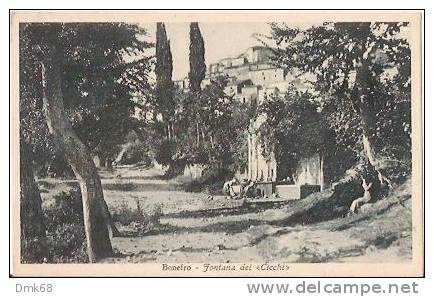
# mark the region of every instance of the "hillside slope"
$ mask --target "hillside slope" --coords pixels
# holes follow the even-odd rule
[[[394,262],[411,261],[412,254],[411,193],[411,180],[392,190],[388,196],[377,202],[363,206],[359,214],[334,219],[307,225],[296,224],[291,227],[279,228],[265,232],[258,229],[257,232],[268,233],[255,243],[255,248],[262,251],[262,255],[265,260],[269,259],[293,262],[350,262],[354,261],[365,262]],[[301,203],[303,207],[295,206],[283,220],[293,222],[296,217],[301,218],[317,205],[312,201],[324,201],[316,197],[309,197],[307,201]]]

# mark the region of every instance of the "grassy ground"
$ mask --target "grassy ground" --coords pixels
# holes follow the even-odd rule
[[[386,198],[374,204],[366,206],[360,214],[304,225],[290,220],[292,215],[305,209],[307,201],[300,201],[268,203],[244,203],[239,200],[228,200],[222,196],[214,196],[211,201],[206,193],[191,193],[183,191],[179,180],[165,180],[160,170],[127,166],[116,168],[112,171],[100,171],[106,200],[112,214],[126,208],[135,209],[138,202],[144,210],[159,208],[162,213],[158,224],[154,226],[145,234],[139,234],[129,226],[118,226],[123,236],[111,239],[117,253],[116,257],[106,259],[105,262],[258,262],[396,262],[411,261],[411,203],[410,194],[411,188],[409,182],[396,189]],[[75,181],[46,179],[38,181],[42,191],[43,207],[47,207],[52,201],[53,196],[74,186]]]

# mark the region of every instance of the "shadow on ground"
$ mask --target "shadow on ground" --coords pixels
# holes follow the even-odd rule
[[[107,183],[103,184],[103,190],[120,191],[126,192],[131,191],[174,191],[181,190],[181,186],[174,184],[165,184],[143,183],[135,183],[130,182],[126,183]]]
[[[249,213],[256,213],[264,211],[270,209],[278,209],[290,204],[290,201],[270,201],[268,202],[263,202],[257,203],[253,202],[247,203],[243,203],[238,206],[226,207],[210,209],[187,211],[187,210],[174,213],[165,214],[164,218],[208,218],[222,216],[237,215],[241,215]]]
[[[127,231],[121,232],[121,237],[129,237],[146,236],[168,234],[196,233],[201,232],[224,232],[226,235],[240,233],[245,231],[252,227],[269,223],[269,222],[261,220],[251,219],[247,220],[243,220],[224,222],[213,223],[207,225],[186,227],[182,226],[176,226],[169,224],[162,224],[158,226],[152,230],[148,232],[139,234],[133,231]]]

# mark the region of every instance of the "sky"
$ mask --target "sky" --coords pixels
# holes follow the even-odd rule
[[[205,50],[205,62],[207,66],[220,60],[227,57],[235,57],[242,53],[249,47],[262,44],[252,35],[257,34],[270,35],[270,25],[266,23],[261,23],[257,22],[251,23],[239,22],[213,23],[198,23],[204,40]],[[189,27],[190,23],[165,23],[168,37],[170,39],[173,61],[173,80],[181,79],[187,76],[189,71]],[[151,42],[155,42],[156,23],[146,23],[139,25],[147,29],[148,35],[145,39]],[[321,21],[317,23],[309,23],[297,24],[298,28],[305,29],[313,25],[320,25]],[[399,37],[408,38],[409,28],[404,28]],[[155,47],[149,54],[155,55]]]
[[[225,57],[235,57],[242,53],[249,47],[260,44],[252,35],[256,33],[269,35],[270,31],[270,26],[265,23],[198,23],[204,40],[205,48],[205,61],[206,65],[216,62]],[[188,75],[189,67],[189,23],[166,23],[166,29],[169,40],[170,38],[173,61],[173,80],[184,78]],[[149,35],[145,40],[155,42],[155,37],[156,23],[152,24],[140,24],[148,30]]]

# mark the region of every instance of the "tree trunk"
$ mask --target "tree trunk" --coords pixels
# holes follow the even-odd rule
[[[105,200],[103,199],[102,203],[104,215],[105,215],[106,223],[107,227],[109,232],[110,238],[115,237],[120,237],[121,235],[120,231],[117,228],[115,224],[109,211],[108,205],[107,204]]]
[[[212,133],[211,132],[210,137],[211,148],[214,149],[214,142]]]
[[[43,262],[43,259],[46,255],[46,235],[45,226],[43,220],[42,203],[40,193],[35,181],[31,161],[32,163],[31,151],[27,144],[21,140],[20,143],[20,214],[21,236],[21,261],[24,263],[34,263]]]
[[[387,182],[387,186],[392,189],[392,184],[391,180],[386,177],[378,168],[378,161],[376,157],[375,156],[375,152],[372,145],[370,140],[364,131],[363,136],[363,144],[365,153],[368,161],[370,165],[374,168],[378,175],[378,179],[379,181],[383,186],[384,182]]]
[[[172,138],[176,139],[177,138],[174,129],[175,131],[174,127],[174,123],[172,121],[171,126],[170,124]]]
[[[363,133],[363,145],[366,156],[370,164],[375,167],[376,161],[375,157],[374,156],[374,152],[370,141],[368,137],[364,131]]]
[[[171,126],[170,121],[167,125],[167,131],[168,139],[171,140],[172,139],[171,130]]]
[[[202,137],[204,144],[206,144],[206,139],[205,134],[203,128],[204,125],[203,124],[200,128]]]
[[[105,165],[107,169],[111,169],[113,168],[112,164],[113,160],[111,158],[107,158],[105,161]]]
[[[43,107],[49,130],[53,137],[55,144],[65,155],[80,185],[83,205],[84,224],[87,242],[88,257],[90,262],[95,262],[100,259],[112,255],[112,248],[110,240],[108,227],[110,219],[105,208],[105,204],[100,177],[94,164],[89,151],[76,135],[64,112],[63,98],[61,88],[61,52],[54,45],[49,45],[42,50],[41,67],[41,73],[43,88]]]
[[[377,121],[375,112],[372,106],[373,104],[371,96],[369,92],[370,87],[368,83],[371,73],[371,69],[372,59],[371,55],[367,52],[367,57],[363,59],[357,72],[355,85],[351,95],[351,99],[354,110],[361,116],[363,135],[362,134],[363,141],[363,145],[366,156],[369,163],[375,170],[378,174],[378,178],[382,185],[385,180],[390,188],[392,185],[391,181],[378,169],[378,161],[376,157],[373,143],[373,139]]]
[[[198,149],[200,145],[200,139],[199,128],[199,124],[200,123],[196,122],[196,137],[197,145]]]

